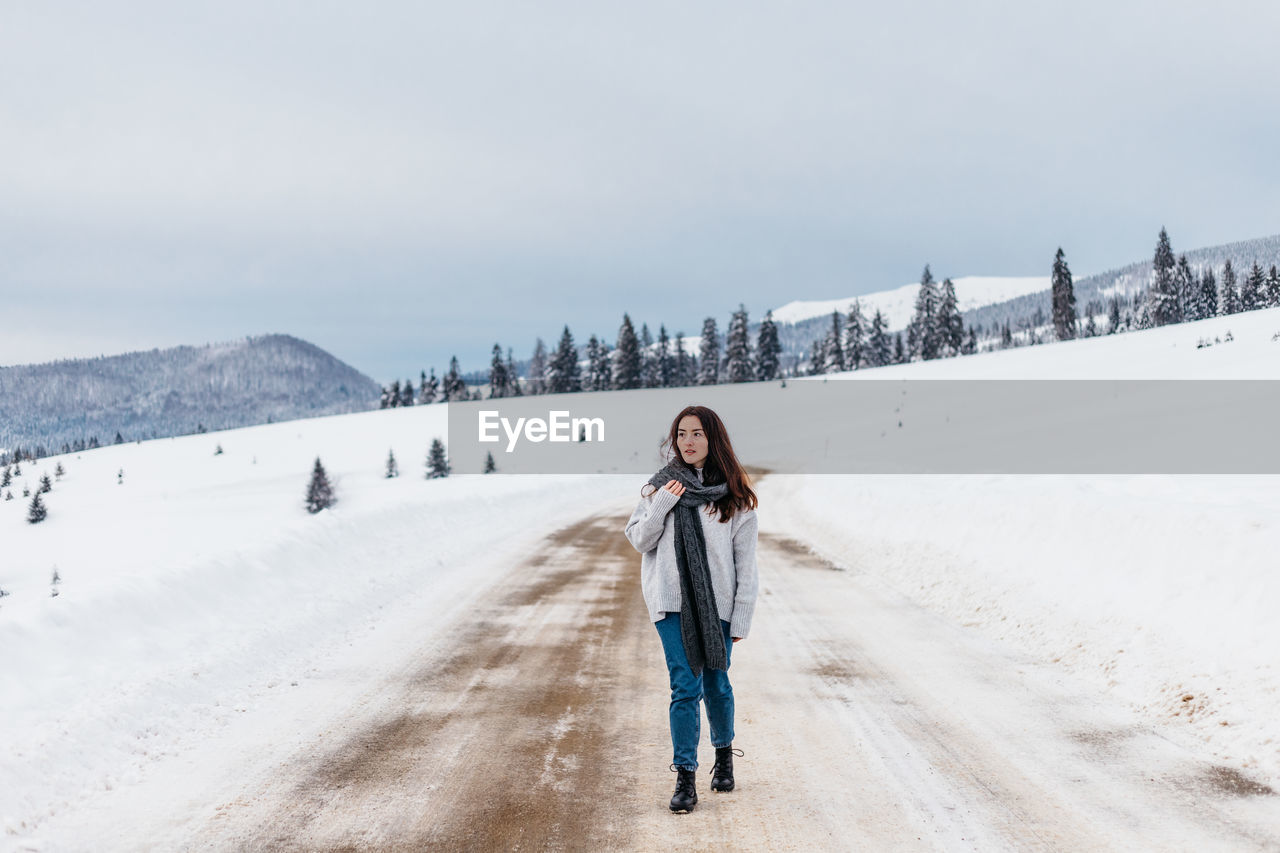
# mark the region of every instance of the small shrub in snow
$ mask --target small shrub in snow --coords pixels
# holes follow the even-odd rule
[[[46,519],[47,515],[47,509],[41,499],[39,491],[33,498],[29,507],[28,516],[28,522],[33,524],[38,523]]]
[[[319,457],[317,457],[307,492],[306,501],[306,507],[309,512],[314,514],[335,504],[336,497]]]
[[[484,467],[483,473],[494,473],[496,470],[496,464],[491,452],[487,452]]]
[[[61,462],[56,464],[55,473],[55,478],[60,479],[66,473],[64,468]]]
[[[39,491],[42,493],[47,493],[52,491],[52,481],[47,473],[40,478],[40,487]]]
[[[58,584],[62,581],[60,575],[56,566],[54,566],[52,572],[51,582],[54,586]]]
[[[118,484],[123,484],[123,469],[121,468],[118,472]]]
[[[6,490],[5,501],[10,501],[14,499],[13,494],[11,490]]]
[[[1226,330],[1224,337],[1224,341],[1233,341],[1234,338],[1230,330]]]
[[[223,455],[224,451],[220,443],[216,445],[214,455]]]
[[[393,451],[389,451],[389,455],[386,463],[385,478],[394,478],[399,476],[398,466]]]

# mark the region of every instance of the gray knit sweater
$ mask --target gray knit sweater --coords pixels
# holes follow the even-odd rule
[[[729,522],[721,524],[714,514],[708,515],[705,506],[698,508],[707,549],[707,557],[718,614],[722,620],[730,622],[731,637],[744,637],[748,635],[758,589],[756,558],[758,522],[755,510],[737,511]],[[647,497],[642,497],[625,528],[625,535],[641,555],[641,581],[643,594],[651,619],[657,623],[669,612],[679,612],[682,601],[674,539],[674,519],[670,512],[679,498],[664,488]],[[701,481],[702,469],[696,469]]]

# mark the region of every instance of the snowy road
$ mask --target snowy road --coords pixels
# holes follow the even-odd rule
[[[113,840],[130,849],[357,849],[592,850],[726,847],[735,850],[1280,850],[1280,796],[1201,759],[1047,667],[1013,657],[890,591],[872,575],[836,569],[781,533],[762,532],[759,553],[761,596],[751,637],[734,647],[733,672],[737,705],[738,790],[713,796],[707,789],[711,752],[703,725],[698,807],[691,815],[672,815],[665,806],[674,784],[666,719],[666,675],[657,636],[646,616],[639,589],[639,558],[621,533],[627,515],[609,512],[587,518],[546,538],[512,568],[495,593],[452,615],[449,627],[390,669],[395,675],[332,710],[323,735],[285,753],[266,751],[256,766],[242,768],[237,781],[186,794],[184,812],[158,833],[140,825]]]

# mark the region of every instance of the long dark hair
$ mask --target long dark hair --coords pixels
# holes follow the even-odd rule
[[[688,470],[693,478],[697,477],[693,467],[687,463],[677,449],[679,425],[683,417],[692,416],[697,417],[708,440],[708,454],[703,467],[703,483],[708,486],[726,482],[729,487],[725,496],[711,504],[719,513],[721,523],[728,522],[736,511],[754,510],[758,504],[757,497],[750,485],[750,478],[736,456],[724,424],[714,411],[704,406],[690,405],[681,410],[673,420],[668,434],[660,445],[660,450],[667,458],[667,464]]]

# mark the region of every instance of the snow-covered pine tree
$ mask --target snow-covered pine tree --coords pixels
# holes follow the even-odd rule
[[[829,339],[829,335],[814,340],[811,345],[808,371],[808,375],[820,375],[826,373],[828,361],[827,356],[827,344]]]
[[[843,329],[842,316],[838,310],[833,310],[831,320],[832,322],[824,342],[825,364],[825,372],[840,372],[845,370],[844,334]]]
[[[1217,281],[1212,266],[1205,268],[1199,280],[1199,295],[1197,301],[1198,318],[1201,319],[1216,316],[1218,311],[1218,300]]]
[[[904,344],[902,333],[900,332],[894,335],[894,352],[893,357],[894,363],[906,363],[908,359],[907,353]]]
[[[1072,275],[1062,249],[1058,247],[1053,266],[1051,287],[1053,322],[1056,335],[1059,341],[1074,339],[1077,318],[1075,308],[1075,300]]]
[[[411,407],[414,403],[414,391],[411,379],[406,379],[401,387],[399,405],[402,407]]]
[[[1178,288],[1174,273],[1176,262],[1166,230],[1162,226],[1153,261],[1153,281],[1148,294],[1148,302],[1149,322],[1155,326],[1161,326],[1181,321],[1181,306]]]
[[[599,342],[593,333],[589,338],[585,350],[587,365],[586,373],[583,379],[583,391],[596,391],[603,390],[598,387],[596,368],[599,358]]]
[[[42,493],[47,493],[52,491],[52,482],[50,476],[46,473],[40,477],[40,488],[38,491]]]
[[[892,346],[887,331],[887,325],[881,310],[877,308],[871,322],[870,332],[868,340],[867,364],[872,367],[878,367],[890,364],[893,357]]]
[[[439,382],[432,367],[428,378],[424,373],[419,390],[419,397],[418,401],[420,405],[434,403],[437,399],[439,391]]]
[[[445,402],[465,401],[469,399],[470,395],[466,385],[460,374],[459,364],[456,356],[451,356],[449,369],[443,381],[443,393]]]
[[[398,466],[394,454],[393,450],[389,450],[389,455],[386,462],[385,471],[385,478],[395,478],[399,476]]]
[[[15,499],[11,490],[6,490],[5,497],[6,502]]]
[[[401,404],[401,389],[399,379],[393,381],[388,394],[388,399],[387,403],[388,407],[399,407]]]
[[[764,381],[771,381],[779,376],[779,364],[780,348],[776,326],[773,320],[771,310],[767,310],[758,330],[757,345],[758,360],[757,365],[757,379]]]
[[[732,315],[726,335],[725,350],[726,380],[731,383],[748,382],[755,378],[748,329],[748,312],[741,302],[739,307]]]
[[[1008,320],[1006,320],[1001,330],[1001,348],[1007,349],[1013,346],[1013,342],[1012,331]]]
[[[713,317],[707,317],[704,321],[699,356],[701,368],[698,378],[698,385],[711,385],[719,383],[719,360],[720,346],[716,323]]]
[[[561,339],[551,362],[551,369],[549,373],[548,393],[573,393],[582,391],[577,351],[569,327],[565,324]]]
[[[391,401],[391,388],[387,386],[381,386],[381,391],[379,404],[379,408],[382,409],[390,408],[392,404]]]
[[[124,440],[121,433],[117,430],[114,440],[114,444],[123,444]]]
[[[958,308],[958,301],[953,283],[950,278],[945,278],[942,284],[936,324],[939,338],[939,355],[950,357],[960,354],[964,340],[964,326],[962,317]]]
[[[592,365],[593,384],[595,389],[601,391],[611,390],[612,384],[612,366],[611,351],[607,342],[602,339],[598,343],[596,358]]]
[[[506,375],[507,379],[509,396],[516,397],[523,396],[523,392],[513,357],[513,350],[508,346],[506,360]]]
[[[0,475],[0,488],[6,488],[10,486],[12,481],[12,476],[10,467],[6,465]]]
[[[1174,272],[1175,291],[1178,295],[1179,303],[1179,314],[1180,322],[1199,318],[1195,316],[1195,304],[1198,298],[1195,276],[1189,265],[1185,254],[1181,254]]]
[[[496,464],[493,456],[491,452],[487,452],[483,470],[484,475],[496,472]]]
[[[664,324],[660,326],[657,355],[658,369],[658,387],[668,388],[672,387],[675,374],[675,360],[671,348],[671,343]]]
[[[305,504],[308,512],[314,514],[337,503],[334,491],[319,457],[317,456],[307,491]]]
[[[624,319],[618,333],[616,348],[613,353],[612,376],[612,388],[622,390],[641,388],[642,376],[641,370],[642,366],[638,340],[631,320],[628,314],[624,313]]]
[[[642,323],[639,339],[640,346],[639,348],[641,364],[641,387],[646,388],[659,387],[659,363],[653,348],[654,341],[646,323]]]
[[[975,326],[969,326],[967,332],[967,336],[961,350],[961,355],[971,355],[977,352],[978,346]],[[1092,317],[1089,319],[1092,321]]]
[[[675,356],[676,372],[675,387],[686,387],[694,384],[694,379],[696,375],[694,362],[692,356],[684,349],[684,333],[678,332],[676,340],[676,349]]]
[[[1228,315],[1237,313],[1241,310],[1239,292],[1237,288],[1237,277],[1229,258],[1224,265],[1219,295],[1219,315]]]
[[[858,302],[855,298],[846,317],[844,351],[845,368],[849,370],[856,370],[866,365],[866,325]]]
[[[447,477],[450,471],[445,447],[442,441],[437,437],[432,440],[428,455],[426,479],[433,479]]]
[[[506,363],[499,343],[495,342],[491,354],[491,361],[489,379],[489,399],[502,399],[510,396],[509,381]]]
[[[33,497],[29,507],[27,519],[29,523],[35,524],[45,520],[47,516],[47,509],[41,498],[41,492],[37,491]]]
[[[1249,311],[1263,307],[1263,291],[1265,282],[1262,268],[1255,259],[1249,274],[1240,287],[1240,311]]]
[[[1266,291],[1265,307],[1275,307],[1280,306],[1280,271],[1274,263],[1270,267],[1266,281]]]
[[[909,348],[908,358],[934,359],[939,355],[940,339],[936,325],[936,319],[940,298],[929,265],[925,265],[917,295],[913,317],[908,326],[907,333]]]
[[[537,395],[547,393],[546,386],[547,354],[544,342],[539,336],[536,340],[535,347],[529,365],[526,387],[529,395]]]

